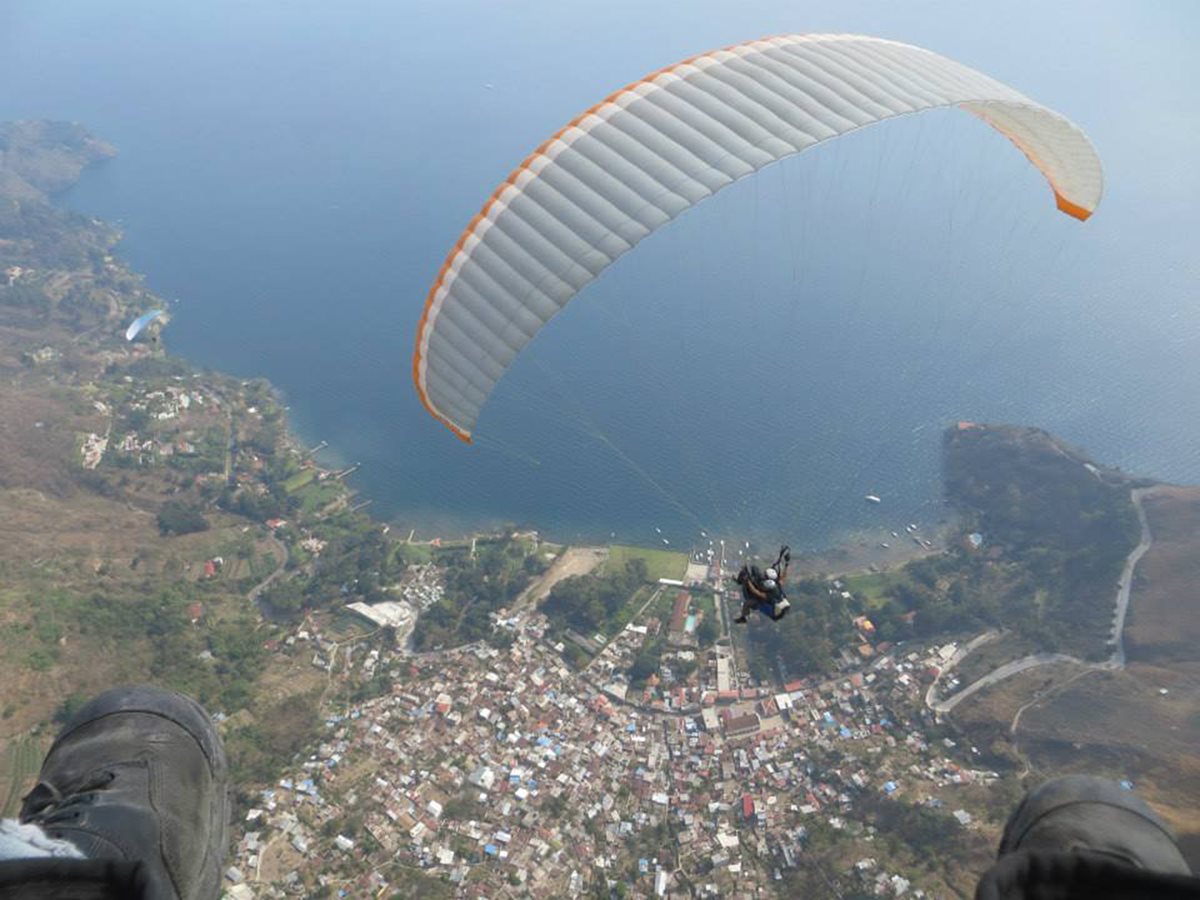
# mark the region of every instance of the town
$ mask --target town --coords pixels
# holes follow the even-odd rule
[[[1,675],[22,686],[4,708],[8,816],[33,784],[51,733],[99,685],[148,679],[198,697],[219,725],[231,763],[237,817],[223,880],[227,897],[674,896],[965,897],[993,857],[999,829],[1038,766],[1013,740],[1021,713],[1088,677],[1116,678],[1125,664],[1123,627],[1135,562],[1150,545],[1139,497],[1148,483],[1102,467],[1040,430],[962,422],[943,433],[946,496],[961,519],[937,535],[898,521],[870,542],[887,553],[881,566],[798,564],[787,585],[794,609],[789,619],[732,624],[741,599],[713,542],[672,550],[554,545],[527,526],[443,541],[372,519],[347,479],[358,467],[290,434],[284,400],[267,381],[196,372],[160,342],[172,308],[111,252],[119,234],[101,222],[56,212],[35,184],[71,184],[85,162],[112,154],[75,125],[30,122],[8,128],[32,146],[75,147],[7,180],[27,235],[0,273],[0,367],[5,372],[4,489],[11,525],[3,556],[10,647]],[[1049,662],[1064,668],[1057,687],[1040,674],[974,723],[948,712],[977,689]],[[1174,701],[1175,683],[1127,698],[1131,708]],[[1066,746],[1098,745],[1112,758],[1105,741],[1067,730]],[[1185,796],[1165,777],[1158,802]],[[1087,708],[1063,692],[1063,707]]]
[[[727,589],[709,578],[700,583],[657,586],[670,600],[671,618],[630,622],[580,671],[566,664],[541,612],[499,612],[494,623],[512,638],[504,649],[484,644],[417,657],[396,646],[344,647],[340,677],[367,681],[386,671],[391,688],[378,698],[325,708],[324,732],[317,748],[244,810],[235,856],[226,873],[230,898],[303,895],[356,896],[466,889],[474,896],[591,896],[632,889],[636,896],[755,896],[777,887],[790,896],[801,879],[815,877],[874,896],[943,896],[950,889],[941,866],[930,872],[921,865],[922,842],[938,839],[942,858],[980,850],[993,808],[983,789],[1001,776],[979,761],[979,750],[949,736],[923,708],[923,693],[957,646],[876,646],[868,661],[850,647],[836,676],[762,686],[737,668],[738,649],[724,638],[702,649],[684,628],[691,595]],[[622,674],[643,643],[664,630],[675,637],[659,668],[637,692]],[[334,644],[308,623],[294,637],[324,661]],[[907,822],[899,835],[884,833],[882,822]],[[870,620],[858,622],[862,644],[870,645]],[[699,659],[686,679],[672,675]]]

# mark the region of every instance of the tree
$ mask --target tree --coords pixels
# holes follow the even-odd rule
[[[203,531],[208,529],[209,525],[197,506],[180,500],[169,500],[163,505],[158,514],[157,521],[160,532],[164,535],[181,535]]]
[[[662,644],[658,642],[648,642],[637,654],[628,672],[631,683],[636,686],[643,685],[649,677],[657,672],[661,661]]]

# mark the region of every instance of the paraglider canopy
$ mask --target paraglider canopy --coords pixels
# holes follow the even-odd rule
[[[157,309],[146,313],[135,319],[127,328],[125,334],[125,339],[130,342],[136,339],[139,334],[152,322],[165,315],[165,310]]]
[[[1103,182],[1100,161],[1085,134],[1068,119],[980,72],[919,47],[859,35],[786,35],[732,46],[684,60],[615,92],[568,123],[527,157],[494,192],[450,251],[428,295],[417,332],[412,371],[416,389],[428,412],[468,442],[481,408],[514,358],[547,322],[606,267],[656,229],[731,183],[817,144],[893,117],[953,106],[979,117],[1013,142],[1046,177],[1061,211],[1086,220],[1099,203]]]

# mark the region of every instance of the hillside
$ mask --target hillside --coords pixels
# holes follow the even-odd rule
[[[437,546],[404,543],[362,512],[342,472],[325,468],[292,438],[282,403],[269,383],[196,370],[165,350],[171,308],[115,255],[116,230],[55,206],[49,194],[67,188],[84,168],[114,152],[76,124],[23,121],[0,126],[0,510],[0,641],[0,679],[12,687],[0,711],[0,790],[10,810],[27,787],[56,721],[93,693],[116,683],[149,681],[195,695],[221,722],[240,798],[246,799],[317,738],[326,699],[345,703],[387,691],[393,674],[352,665],[357,650],[401,649],[420,618],[419,643],[451,638],[496,640],[489,613],[519,594],[546,564],[535,537],[499,536]],[[127,323],[151,308],[168,311],[133,340],[125,338]],[[451,627],[446,619],[469,611],[464,628]]]
[[[56,721],[89,696],[114,683],[149,681],[189,692],[222,718],[235,774],[244,791],[270,778],[315,732],[319,699],[335,687],[356,687],[335,678],[335,661],[313,667],[305,644],[288,644],[303,621],[310,634],[337,634],[323,647],[335,657],[339,642],[369,640],[369,629],[337,618],[346,602],[383,599],[379,578],[401,579],[407,561],[394,541],[384,540],[376,523],[351,509],[351,490],[296,447],[287,430],[283,409],[269,384],[194,371],[186,362],[167,355],[159,336],[169,316],[132,343],[123,337],[127,323],[149,308],[168,308],[115,254],[116,230],[55,206],[49,194],[66,189],[86,166],[112,156],[112,148],[70,123],[22,122],[0,125],[0,510],[0,641],[0,680],[10,687],[0,713],[0,789],[10,811],[31,777]],[[260,604],[279,601],[273,618],[263,617]]]
[[[1035,779],[1061,772],[1086,771],[1131,781],[1181,835],[1193,868],[1200,863],[1200,769],[1195,752],[1200,735],[1197,699],[1200,695],[1200,579],[1197,572],[1200,549],[1200,488],[1158,485],[1143,497],[1152,544],[1135,569],[1125,641],[1127,664],[1123,669],[1088,669],[1069,664],[1036,669],[991,688],[955,709],[954,716],[976,739],[1013,755]]]
[[[747,629],[749,667],[763,678],[778,665],[790,676],[832,671],[859,652],[865,634],[872,643],[928,639],[943,640],[995,630],[1002,636],[964,661],[963,671],[980,675],[1003,663],[1036,652],[1068,654],[1090,660],[1104,660],[1111,652],[1114,603],[1121,567],[1138,540],[1139,524],[1129,491],[1145,482],[1101,466],[1039,428],[961,423],[947,428],[943,438],[944,491],[957,517],[945,534],[946,547],[898,568],[854,575],[806,571],[799,565],[791,590],[795,613],[777,625]],[[857,633],[850,623],[863,615],[869,618],[870,633]]]

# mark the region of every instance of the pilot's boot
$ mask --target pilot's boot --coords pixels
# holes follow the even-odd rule
[[[138,900],[207,900],[218,897],[229,813],[227,764],[219,737],[203,707],[187,696],[147,686],[110,689],[87,704],[64,727],[45,758],[36,787],[24,798],[19,821],[40,826],[49,838],[70,843],[80,851],[84,859],[22,859],[0,863],[0,896],[19,898],[134,898]]]
[[[1111,780],[1087,775],[1072,775],[1051,779],[1029,793],[1006,824],[999,850],[1000,855],[1023,849],[1033,849],[1084,853],[1103,856],[1130,866],[1162,872],[1191,873],[1169,829],[1142,799]]]
[[[1189,877],[1191,872],[1166,824],[1138,797],[1111,780],[1090,776],[1074,775],[1052,779],[1029,793],[1007,821],[1000,844],[998,861],[981,879],[975,896],[981,900],[1008,900],[1012,898],[1129,898],[1200,898],[1200,880]]]

